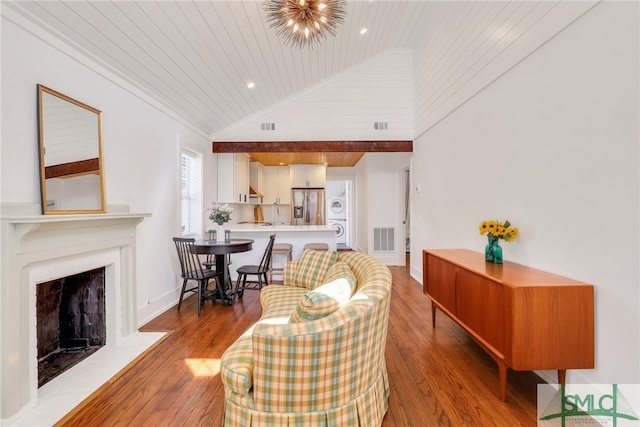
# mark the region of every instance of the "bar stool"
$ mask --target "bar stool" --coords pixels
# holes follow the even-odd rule
[[[329,249],[329,245],[325,243],[308,243],[304,245],[303,250],[308,249],[316,250],[321,251],[328,251]]]
[[[281,280],[278,280],[277,283],[283,283],[284,262],[292,260],[292,244],[286,243],[274,243],[272,251],[272,255],[270,267],[268,275],[270,283],[274,283],[273,278],[274,275],[281,277]],[[286,260],[284,260],[281,267],[273,267],[273,257],[278,255],[282,255],[286,256]]]

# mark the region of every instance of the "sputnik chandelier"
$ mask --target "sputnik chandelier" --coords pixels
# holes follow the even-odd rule
[[[278,35],[283,37],[285,44],[295,47],[310,47],[322,38],[326,39],[328,33],[335,37],[336,30],[342,23],[344,19],[346,0],[272,0],[265,2],[265,9],[270,28],[276,28]]]

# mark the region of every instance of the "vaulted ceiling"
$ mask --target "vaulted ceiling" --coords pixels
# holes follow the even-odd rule
[[[208,134],[212,135],[233,124],[387,49],[410,46],[413,41],[419,40],[428,19],[428,2],[362,1],[349,1],[344,23],[335,37],[329,36],[322,44],[311,49],[286,47],[267,23],[262,1],[64,1],[18,1],[9,5],[87,55],[169,107]],[[251,90],[246,86],[249,82],[256,84]],[[364,27],[367,33],[359,34]]]
[[[2,1],[2,7],[11,9],[89,57],[175,113],[205,136],[211,137],[324,81],[391,49],[407,48],[414,52],[415,121],[422,123],[433,123],[502,73],[574,19],[582,11],[566,13],[577,2],[540,0],[510,1],[435,1],[347,0],[345,20],[335,37],[329,36],[322,44],[311,49],[286,47],[267,22],[263,0],[199,1]],[[251,89],[246,86],[250,81],[256,85]]]

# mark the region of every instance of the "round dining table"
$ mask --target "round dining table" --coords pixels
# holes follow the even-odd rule
[[[218,293],[222,302],[227,302],[230,306],[233,300],[232,285],[227,266],[227,256],[230,254],[251,251],[254,239],[231,239],[227,241],[207,240],[196,240],[195,245],[196,253],[201,254],[214,255],[215,259],[215,267],[217,272],[223,272],[222,280],[217,282]]]

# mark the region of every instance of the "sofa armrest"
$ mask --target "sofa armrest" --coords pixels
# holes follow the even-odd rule
[[[220,375],[223,383],[226,389],[242,395],[249,393],[253,385],[253,371],[254,367],[251,331],[248,331],[231,345],[223,354],[221,358]]]
[[[254,330],[253,337],[254,359],[254,377],[253,400],[256,409],[260,411],[283,413],[290,412],[313,412],[327,410],[332,406],[342,406],[364,393],[378,377],[384,364],[384,351],[386,340],[388,312],[384,304],[372,304],[366,300],[361,302],[352,301],[337,312],[316,321],[277,325],[259,324]]]

